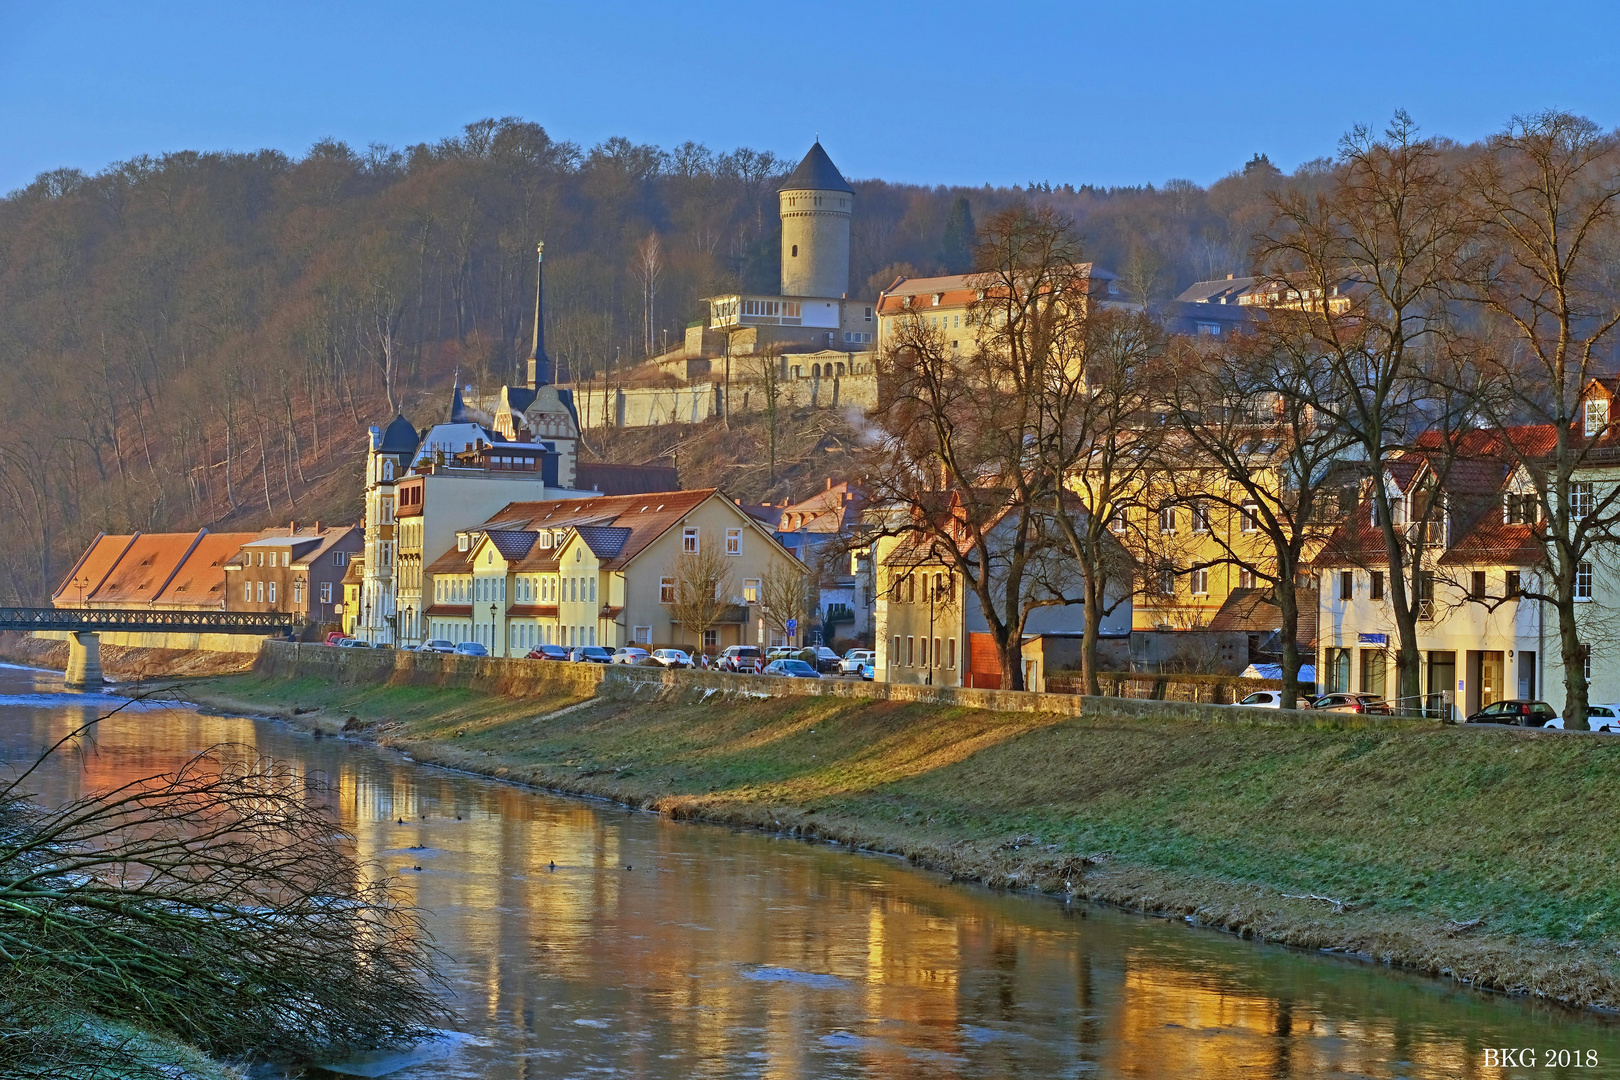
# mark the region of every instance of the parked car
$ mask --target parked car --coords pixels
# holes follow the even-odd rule
[[[344,648],[372,648],[371,643],[363,639],[351,638],[345,638],[336,642],[337,647]]]
[[[1279,690],[1261,690],[1250,694],[1240,701],[1233,703],[1235,707],[1250,707],[1279,709],[1283,707],[1283,692]],[[1313,706],[1307,698],[1296,698],[1295,708],[1302,709],[1308,709]]]
[[[455,645],[453,651],[454,655],[485,657],[489,655],[487,648],[478,642],[462,642]]]
[[[1562,728],[1562,717],[1546,702],[1514,699],[1494,702],[1466,718],[1465,723],[1488,723],[1535,727],[1552,726],[1549,721],[1557,721],[1556,727]]]
[[[649,659],[651,654],[647,650],[633,646],[625,646],[613,650],[611,654],[611,662],[618,664],[636,665],[641,664]]]
[[[1620,703],[1588,704],[1588,721],[1590,730],[1614,733],[1620,733]],[[1560,718],[1559,726],[1562,727]]]
[[[348,635],[340,631],[334,631],[328,633],[325,638],[324,643],[329,646],[336,646],[342,641],[348,639]]]
[[[449,654],[455,652],[455,644],[447,639],[431,639],[424,642],[420,647],[420,651]]]
[[[838,673],[841,663],[841,658],[832,650],[824,645],[815,647],[813,651],[815,658],[814,665],[820,674]],[[810,650],[802,650],[800,659],[804,658],[802,653]]]
[[[1361,693],[1334,693],[1317,698],[1310,706],[1314,710],[1350,713],[1381,715],[1391,715],[1392,711],[1386,701],[1374,695]]]
[[[820,673],[809,664],[801,660],[788,658],[784,658],[773,661],[764,668],[764,675],[782,676],[797,678],[821,678]]]
[[[864,681],[875,681],[875,661],[869,661],[861,667],[859,674]]]
[[[681,649],[656,649],[650,654],[652,661],[666,668],[689,668],[694,666],[693,658]]]
[[[612,663],[612,655],[605,647],[591,646],[575,646],[570,653],[570,661],[578,663],[587,663],[608,664]]]
[[[719,670],[733,672],[746,671],[752,673],[755,661],[761,657],[761,651],[757,646],[729,646],[721,652],[716,665]]]
[[[860,675],[862,668],[875,661],[875,653],[870,650],[853,649],[846,652],[839,665],[839,673],[847,675]]]
[[[529,659],[559,661],[565,662],[569,660],[569,650],[563,646],[548,644],[542,644],[532,649],[525,655]]]

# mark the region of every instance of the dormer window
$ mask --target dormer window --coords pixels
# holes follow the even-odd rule
[[[457,539],[457,550],[464,552],[468,550],[469,544],[469,537],[466,535],[459,535]]]
[[[1584,435],[1589,438],[1603,435],[1609,423],[1609,401],[1606,397],[1596,396],[1587,399],[1584,408]]]
[[[941,304],[943,297],[943,293],[935,293],[932,298],[932,302],[933,306],[938,306]]]

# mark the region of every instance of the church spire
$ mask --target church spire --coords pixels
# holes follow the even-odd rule
[[[528,365],[528,385],[533,389],[552,383],[553,378],[552,362],[545,351],[543,321],[543,241],[537,244],[537,274],[533,340],[533,346]]]

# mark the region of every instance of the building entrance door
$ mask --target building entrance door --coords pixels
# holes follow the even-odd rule
[[[1428,658],[1428,698],[1425,706],[1429,716],[1450,720],[1455,719],[1447,710],[1446,702],[1454,700],[1456,684],[1456,655],[1454,651],[1430,651]],[[1401,703],[1409,707],[1411,703]]]

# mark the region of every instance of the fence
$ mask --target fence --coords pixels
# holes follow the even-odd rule
[[[1098,672],[1099,687],[1103,696],[1161,701],[1177,701],[1193,703],[1229,705],[1258,690],[1281,689],[1282,681],[1239,676],[1162,673]],[[1048,693],[1082,694],[1084,689],[1082,674],[1076,671],[1048,672],[1045,681]]]

